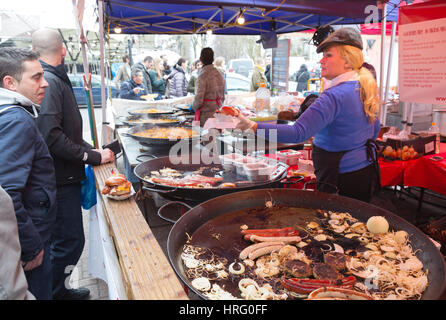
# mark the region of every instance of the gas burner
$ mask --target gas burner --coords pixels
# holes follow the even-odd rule
[[[143,148],[144,149],[144,147],[147,147],[151,149],[164,149],[169,148],[172,146],[168,144],[164,145],[160,144],[152,144],[141,141],[139,141]],[[145,150],[150,151],[146,149],[145,149]]]

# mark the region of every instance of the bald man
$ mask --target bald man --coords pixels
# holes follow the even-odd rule
[[[83,299],[89,297],[89,290],[85,288],[73,289],[68,287],[70,274],[80,257],[85,243],[81,206],[81,181],[85,179],[85,164],[99,165],[114,160],[114,153],[109,149],[97,150],[83,140],[82,131],[82,120],[69,79],[64,68],[64,60],[66,53],[61,36],[57,31],[49,29],[42,29],[32,33],[32,48],[40,55],[40,62],[44,71],[44,76],[49,85],[41,105],[41,111],[37,124],[54,160],[56,176],[58,209],[56,217],[56,225],[51,240],[51,258],[53,265],[53,298],[66,300]]]

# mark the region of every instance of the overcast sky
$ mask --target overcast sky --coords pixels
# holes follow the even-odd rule
[[[5,0],[1,0],[0,13],[14,13],[20,15],[40,16],[40,27],[62,28],[66,28],[70,29],[75,28],[75,22],[73,14],[72,0],[13,0],[9,1]],[[96,0],[85,0],[84,29],[89,30],[97,29],[95,25],[94,9],[96,6]]]

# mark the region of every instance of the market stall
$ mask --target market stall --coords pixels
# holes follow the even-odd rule
[[[263,11],[272,10],[262,21],[256,21],[261,15],[262,9],[257,1],[254,10],[247,10],[242,13],[255,18],[248,25],[237,27],[230,23],[240,13],[239,9],[234,10],[234,6],[238,7],[243,4],[227,1],[230,10],[223,6],[208,8],[206,1],[168,1],[169,5],[148,1],[104,1],[107,3],[108,29],[111,30],[118,25],[126,33],[180,33],[203,32],[210,27],[215,33],[230,34],[259,34],[269,29],[274,20],[276,32],[290,32],[321,25],[321,19],[326,19],[323,23],[330,24],[337,23],[341,24],[356,23],[364,19],[364,8],[368,5],[375,5],[376,1],[348,1],[343,5],[349,5],[349,11],[343,10],[341,6],[324,0],[310,6],[310,1],[288,1],[281,9],[286,11],[274,10],[279,4],[269,2],[263,6]],[[114,241],[126,292],[128,299],[182,299],[187,297],[177,276],[184,280],[179,272],[175,273],[173,268],[178,268],[178,259],[170,264],[136,204],[135,200],[114,201],[100,194],[104,216],[110,228],[110,234]],[[154,150],[153,146],[142,145],[132,137],[128,136],[128,126],[116,131],[125,154],[127,166],[126,175],[131,180],[132,169],[145,160],[142,154],[158,157],[164,156],[168,150]],[[115,100],[114,111],[115,120],[128,114],[129,110],[136,105],[150,109],[150,103],[142,102],[130,102]],[[435,276],[440,281],[434,281],[428,296],[438,298],[444,288],[444,265],[437,259],[433,266],[440,271]],[[95,168],[96,182],[99,191],[104,186],[105,180],[116,169],[112,164]],[[389,215],[392,228],[408,227],[408,226]],[[436,255],[435,247],[423,238],[415,239],[415,243],[426,245]],[[324,205],[331,201],[323,196],[313,200],[314,203],[323,203],[325,208],[333,208]],[[213,11],[210,16],[195,18],[196,14]],[[182,240],[176,243],[176,252],[186,242]],[[184,237],[185,232],[179,232],[171,236]],[[214,23],[213,18],[219,15],[222,20]],[[329,15],[333,13],[347,16],[342,18]],[[172,107],[175,102],[171,102],[164,107]],[[270,192],[280,193],[282,189]],[[202,209],[198,208],[195,211],[200,213]],[[422,297],[417,292],[416,298]],[[192,11],[190,5],[196,6]],[[144,11],[144,17],[139,16]],[[233,205],[241,203],[235,201]],[[242,5],[254,5],[246,3]],[[103,1],[98,2],[103,5]]]

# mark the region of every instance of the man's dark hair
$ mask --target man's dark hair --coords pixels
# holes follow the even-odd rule
[[[214,59],[214,54],[213,50],[209,47],[208,47],[201,49],[200,59],[203,64],[204,65],[208,65],[213,63]]]
[[[28,61],[38,60],[39,56],[36,52],[26,49],[14,47],[5,47],[0,49],[0,87],[4,87],[3,80],[5,76],[11,76],[18,81],[21,81],[23,73],[23,62]]]
[[[122,60],[125,64],[127,61],[128,58],[129,60],[129,55],[127,54],[126,54],[122,56]]]
[[[150,56],[146,56],[143,61],[143,62],[147,62],[151,63],[155,60]]]

